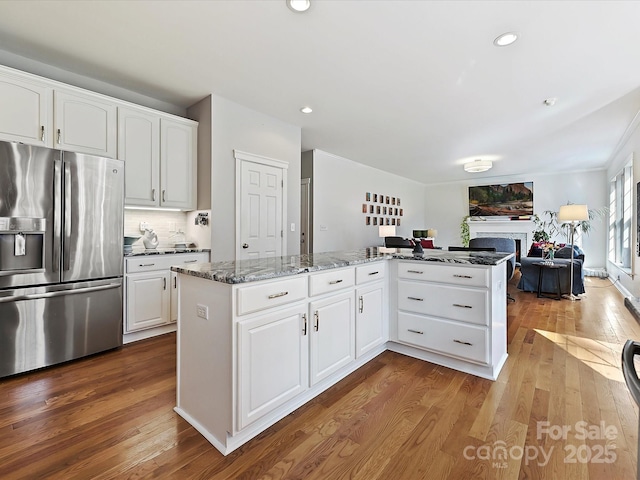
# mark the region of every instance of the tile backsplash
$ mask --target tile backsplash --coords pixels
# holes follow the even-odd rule
[[[124,216],[124,235],[143,235],[140,231],[140,223],[144,222],[148,223],[150,228],[157,234],[160,248],[168,248],[173,247],[178,240],[175,234],[178,230],[184,232],[184,238],[187,243],[195,243],[198,248],[211,248],[211,223],[205,226],[201,225],[195,225],[194,221],[198,211],[191,212],[150,210],[125,209]],[[207,212],[210,220],[211,214],[211,210],[205,210],[201,212]],[[134,245],[142,245],[142,241],[140,240]]]

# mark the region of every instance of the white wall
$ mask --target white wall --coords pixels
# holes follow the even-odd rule
[[[156,99],[143,94],[112,85],[102,81],[65,70],[2,50],[0,50],[0,64],[49,79],[61,82],[115,98],[180,116],[185,116],[186,108]]]
[[[354,249],[383,244],[378,235],[378,227],[364,224],[366,215],[362,213],[362,204],[366,203],[365,192],[382,194],[401,198],[404,215],[401,219],[401,226],[396,229],[397,236],[410,237],[413,229],[431,228],[424,221],[425,188],[423,184],[339,157],[319,150],[313,150],[313,243],[313,252],[322,252]],[[326,231],[321,230],[320,225],[326,226]]]
[[[607,261],[607,269],[613,279],[620,278],[620,285],[635,297],[640,297],[640,278],[635,275],[640,267],[640,261],[637,250],[637,231],[638,227],[637,222],[638,206],[636,195],[636,186],[640,179],[640,120],[637,115],[629,128],[627,137],[622,141],[607,170],[607,189],[608,187],[608,181],[616,176],[626,164],[630,156],[633,154],[633,167],[634,185],[632,188],[633,206],[634,205],[632,217],[632,246],[634,253],[632,256],[632,265],[631,274],[620,269],[613,263]]]
[[[464,216],[468,215],[468,186],[473,185],[499,184],[532,181],[534,190],[534,213],[540,215],[546,210],[558,211],[559,207],[569,202],[577,204],[587,204],[589,208],[597,208],[609,205],[607,199],[606,174],[605,170],[595,171],[574,172],[570,175],[548,174],[535,174],[523,176],[495,177],[484,177],[480,180],[432,185],[426,185],[425,219],[429,226],[438,229],[437,244],[446,247],[450,245],[461,245],[460,224]],[[585,267],[604,267],[606,263],[606,243],[607,233],[606,220],[594,222],[593,231],[583,238],[582,247],[585,252]]]
[[[229,260],[235,259],[235,175],[236,163],[233,151],[237,150],[288,162],[287,195],[287,218],[284,223],[287,242],[287,255],[299,254],[300,191],[301,161],[301,128],[284,122],[233,102],[217,95],[212,95],[211,108],[212,112],[211,219],[212,223],[211,234],[212,261]],[[295,223],[295,232],[290,232],[290,223]]]

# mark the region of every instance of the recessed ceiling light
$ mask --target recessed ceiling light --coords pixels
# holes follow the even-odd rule
[[[470,162],[464,164],[464,171],[471,173],[478,173],[487,171],[492,168],[492,160],[487,160],[477,159],[476,161]]]
[[[306,11],[310,8],[310,4],[311,4],[310,0],[286,0],[287,6],[293,11],[297,13],[305,12]]]
[[[552,106],[556,104],[557,98],[553,97],[543,100],[545,101],[543,102],[545,106]]]
[[[517,33],[513,32],[507,32],[497,37],[493,42],[495,46],[502,47],[510,45],[514,43],[518,38]]]
[[[308,106],[304,106],[306,107],[302,107],[300,110],[302,113],[307,114],[312,113],[312,108]]]

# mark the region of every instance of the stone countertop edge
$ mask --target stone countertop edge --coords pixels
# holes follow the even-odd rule
[[[491,266],[500,264],[515,256],[515,253],[487,252],[451,252],[440,250],[432,252],[427,250],[421,255],[379,252],[376,247],[352,251],[297,255],[253,260],[235,261],[226,261],[211,263],[199,263],[186,266],[172,266],[170,270],[183,274],[228,284],[240,284],[272,279],[306,273],[345,267],[389,259],[394,259],[445,263],[449,265],[484,265]]]
[[[206,248],[186,248],[182,249],[174,248],[168,248],[159,247],[155,249],[143,249],[137,248],[130,252],[124,253],[124,257],[127,258],[139,256],[160,255],[171,255],[189,253],[204,253],[212,251]]]

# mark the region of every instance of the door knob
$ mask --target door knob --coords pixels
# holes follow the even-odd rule
[[[242,248],[245,249],[249,248],[249,245],[247,243],[243,243]]]

